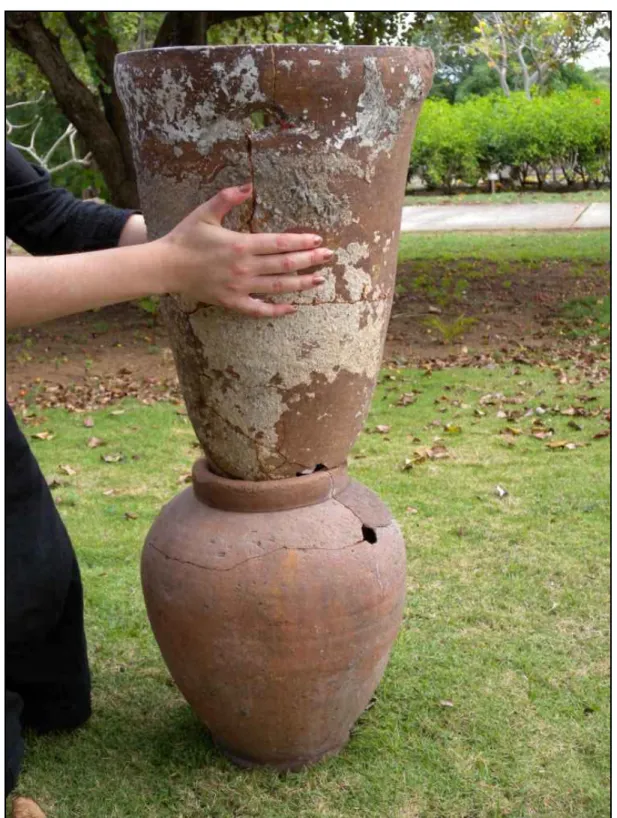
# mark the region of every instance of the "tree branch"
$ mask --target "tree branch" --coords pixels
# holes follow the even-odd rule
[[[499,14],[495,11],[494,16],[495,22],[501,46],[501,64],[498,70],[499,78],[501,87],[506,97],[510,97],[510,92],[509,85],[507,81],[508,57],[507,43],[505,37],[503,20]]]
[[[531,85],[529,71],[523,55],[523,50],[525,46],[525,38],[523,38],[516,48],[516,52],[523,76],[524,91],[526,96],[530,101],[531,98]]]
[[[132,169],[132,154],[128,129],[122,105],[115,91],[114,80],[114,67],[118,49],[111,32],[106,12],[65,11],[64,13],[68,24],[75,35],[90,66],[95,79],[107,121],[118,138],[123,154],[125,165]],[[88,29],[96,26],[96,36],[92,35]]]

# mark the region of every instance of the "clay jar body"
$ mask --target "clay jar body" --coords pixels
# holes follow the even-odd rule
[[[320,472],[302,478],[256,483],[226,480],[210,473],[202,460],[195,465],[193,488],[188,488],[166,506],[149,533],[142,559],[143,584],[149,617],[166,662],[180,690],[208,728],[217,744],[238,763],[295,770],[338,751],[348,739],[352,726],[367,705],[383,673],[401,620],[405,595],[405,547],[397,527],[385,506],[366,487],[350,482],[343,470]]]
[[[223,187],[253,181],[255,198],[226,218],[228,228],[256,232],[316,232],[324,236],[324,245],[335,251],[334,263],[322,270],[327,282],[315,291],[276,298],[298,304],[298,313],[283,320],[260,320],[172,296],[163,305],[188,413],[207,457],[218,473],[246,480],[283,479],[322,465],[331,469],[343,464],[366,416],[382,355],[393,292],[402,202],[413,132],[421,104],[430,87],[433,64],[431,52],[409,48],[302,46],[162,48],[119,55],[115,80],[125,108],[135,159],[141,204],[151,239],[166,234],[188,213]]]
[[[142,207],[151,239],[164,235],[192,210],[223,187],[253,181],[254,199],[228,216],[226,226],[240,231],[317,232],[336,253],[319,290],[276,298],[297,304],[296,315],[276,320],[255,319],[169,295],[162,306],[189,415],[208,460],[195,464],[193,484],[166,506],[148,534],[142,558],[142,578],[148,612],[160,649],[178,686],[220,746],[237,762],[295,770],[339,749],[376,688],[401,621],[405,592],[405,547],[398,528],[380,499],[359,484],[350,483],[344,468],[348,452],[364,422],[380,364],[393,293],[402,199],[415,120],[430,86],[433,63],[431,53],[414,49],[312,46],[263,46],[163,49],[119,55],[115,75],[130,129]]]

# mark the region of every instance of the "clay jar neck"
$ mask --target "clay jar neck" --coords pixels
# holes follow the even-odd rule
[[[344,466],[329,470],[325,469],[297,477],[268,481],[248,481],[225,478],[214,473],[203,458],[195,462],[192,472],[194,494],[203,503],[222,510],[237,512],[274,512],[314,505],[333,498],[349,485],[350,479]]]

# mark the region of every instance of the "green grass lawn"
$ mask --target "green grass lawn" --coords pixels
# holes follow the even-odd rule
[[[461,259],[479,259],[484,261],[511,262],[537,262],[555,260],[607,263],[610,257],[610,230],[582,230],[578,231],[537,231],[509,233],[466,233],[462,232],[426,233],[404,233],[400,235],[399,250],[399,261],[422,260],[454,261],[459,263]]]
[[[440,195],[410,194],[406,195],[404,205],[466,204],[471,203],[496,204],[517,204],[555,202],[572,202],[579,203],[606,202],[610,201],[610,189],[598,189],[567,192],[540,192],[536,191],[522,192],[499,192],[494,194],[477,192],[469,193],[462,192],[451,195]]]
[[[589,386],[589,373],[563,361],[566,384],[551,368],[508,365],[483,369],[448,369],[427,375],[417,370],[384,370],[366,426],[352,453],[351,472],[388,502],[404,533],[408,551],[408,595],[404,623],[374,707],[364,715],[343,754],[299,775],[237,770],[218,753],[170,680],[148,626],[139,581],[139,554],[147,529],[163,503],[184,486],[180,482],[198,453],[188,419],[169,403],[145,407],[135,402],[93,413],[94,427],[85,429],[82,415],[45,409],[43,422],[25,427],[28,435],[49,431],[54,439],[31,441],[46,475],[63,483],[53,490],[78,552],[85,585],[87,624],[93,672],[94,715],[88,727],[71,736],[30,739],[20,790],[38,800],[52,818],[350,818],[364,815],[373,818],[605,818],[609,812],[609,440],[593,437],[608,427],[603,415],[571,415],[571,406],[591,413],[609,406],[608,381]],[[450,457],[422,459],[440,437]],[[555,432],[542,440],[531,437],[534,419]],[[586,444],[575,448],[548,448],[555,441]],[[409,406],[396,405],[402,393],[418,398]],[[86,444],[93,435],[106,443],[94,449]],[[123,455],[117,462],[103,462],[103,454]],[[377,425],[391,427],[386,434],[374,432]]]

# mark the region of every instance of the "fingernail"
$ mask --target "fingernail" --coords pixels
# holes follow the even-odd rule
[[[319,285],[324,283],[326,279],[322,276],[314,276],[312,280],[314,285]]]
[[[323,258],[327,260],[331,259],[334,255],[333,251],[329,249],[325,249],[322,254]]]
[[[321,236],[315,235],[314,237],[313,235],[313,240],[314,246],[318,246],[323,242],[323,238]]]
[[[242,193],[248,193],[250,192],[252,188],[252,184],[251,183],[247,183],[243,185],[238,187],[238,190]]]

